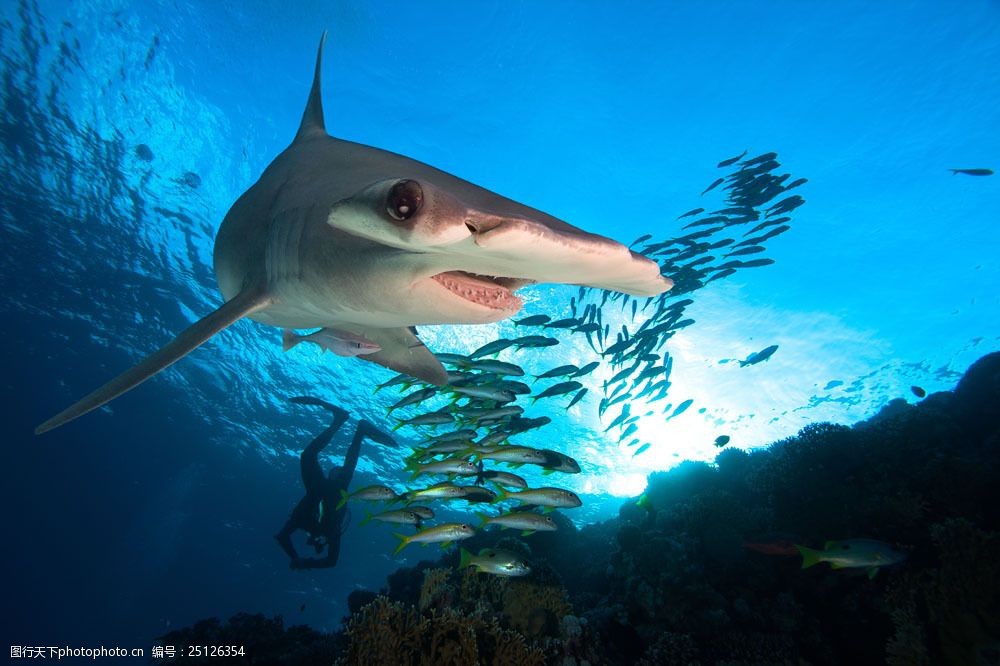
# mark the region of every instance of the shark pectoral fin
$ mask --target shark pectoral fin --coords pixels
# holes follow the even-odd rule
[[[365,328],[360,333],[363,337],[380,346],[381,351],[357,357],[363,360],[371,361],[398,372],[404,373],[426,382],[439,386],[445,385],[448,381],[447,373],[439,360],[408,328],[385,329]]]
[[[242,292],[210,314],[189,327],[168,344],[139,363],[40,425],[35,430],[36,436],[65,424],[103,405],[136,386],[185,356],[217,333],[243,317],[266,307],[271,303],[271,298],[262,289]]]

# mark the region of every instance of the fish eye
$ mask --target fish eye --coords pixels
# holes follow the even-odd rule
[[[386,210],[391,217],[399,222],[407,220],[417,213],[422,205],[423,195],[421,187],[416,181],[407,179],[399,181],[390,189],[386,198]]]

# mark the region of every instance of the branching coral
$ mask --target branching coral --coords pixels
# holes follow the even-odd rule
[[[512,627],[530,638],[558,635],[560,622],[572,609],[564,589],[556,585],[546,585],[530,580],[492,576],[478,573],[471,568],[463,572],[460,590],[460,597],[464,605],[472,610],[485,611],[499,614],[507,619]]]
[[[193,626],[170,632],[158,640],[164,645],[239,645],[244,647],[247,656],[257,663],[300,665],[305,666],[330,664],[336,653],[336,641],[334,637],[301,625],[285,628],[282,617],[267,618],[260,614],[239,613],[233,616],[224,625],[215,618],[198,621]],[[211,657],[176,656],[177,663],[191,664],[214,663],[218,660]]]
[[[956,519],[932,527],[932,538],[940,554],[941,566],[936,571],[932,571],[925,589],[928,616],[938,637],[945,660],[949,663],[971,664],[980,662],[978,650],[991,646],[995,648],[1000,639],[1000,597],[996,594],[1000,586],[1000,565],[996,556],[1000,549],[1000,534],[983,532],[967,521]]]
[[[901,580],[900,583],[892,588],[892,593],[888,595],[895,607],[889,612],[895,631],[886,646],[886,663],[890,666],[929,666],[930,662],[924,631],[918,616],[915,591]]]
[[[346,655],[337,663],[343,666],[362,664],[369,666],[462,666],[473,664],[496,666],[541,666],[545,661],[542,651],[527,646],[523,636],[515,632],[501,628],[495,619],[487,620],[447,610],[422,614],[414,608],[379,597],[350,619],[346,631],[348,645]]]
[[[691,635],[668,632],[662,632],[650,646],[643,657],[638,662],[639,666],[663,666],[667,665],[688,666],[698,666],[702,663],[698,660],[698,648]]]
[[[952,519],[931,527],[931,536],[941,564],[902,576],[887,592],[895,632],[885,648],[890,664],[918,665],[931,663],[958,664],[994,663],[985,656],[987,652],[996,651],[1000,638],[1000,569],[996,555],[1000,550],[1000,534],[982,531],[965,519]]]
[[[448,583],[452,572],[449,568],[432,568],[424,571],[424,579],[422,583],[418,607],[421,612],[429,609],[446,607],[453,601],[454,591]]]

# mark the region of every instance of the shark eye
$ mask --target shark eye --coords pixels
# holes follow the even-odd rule
[[[417,213],[422,205],[423,195],[421,187],[415,180],[401,180],[392,186],[387,196],[386,205],[387,211],[392,218],[398,221],[407,220]]]

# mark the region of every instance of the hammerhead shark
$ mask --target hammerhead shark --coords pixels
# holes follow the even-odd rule
[[[319,44],[311,90],[295,139],[232,206],[222,222],[214,244],[214,268],[225,303],[178,335],[161,349],[37,427],[36,435],[52,430],[114,399],[190,353],[218,332],[244,317],[286,329],[326,328],[368,341],[381,350],[358,357],[439,386],[449,381],[440,361],[417,338],[414,327],[426,324],[476,324],[500,321],[517,313],[524,303],[513,292],[528,284],[542,282],[584,285],[642,296],[655,296],[673,287],[654,262],[605,237],[590,233],[406,156],[332,137],[326,132],[321,97],[321,65],[326,33]]]

